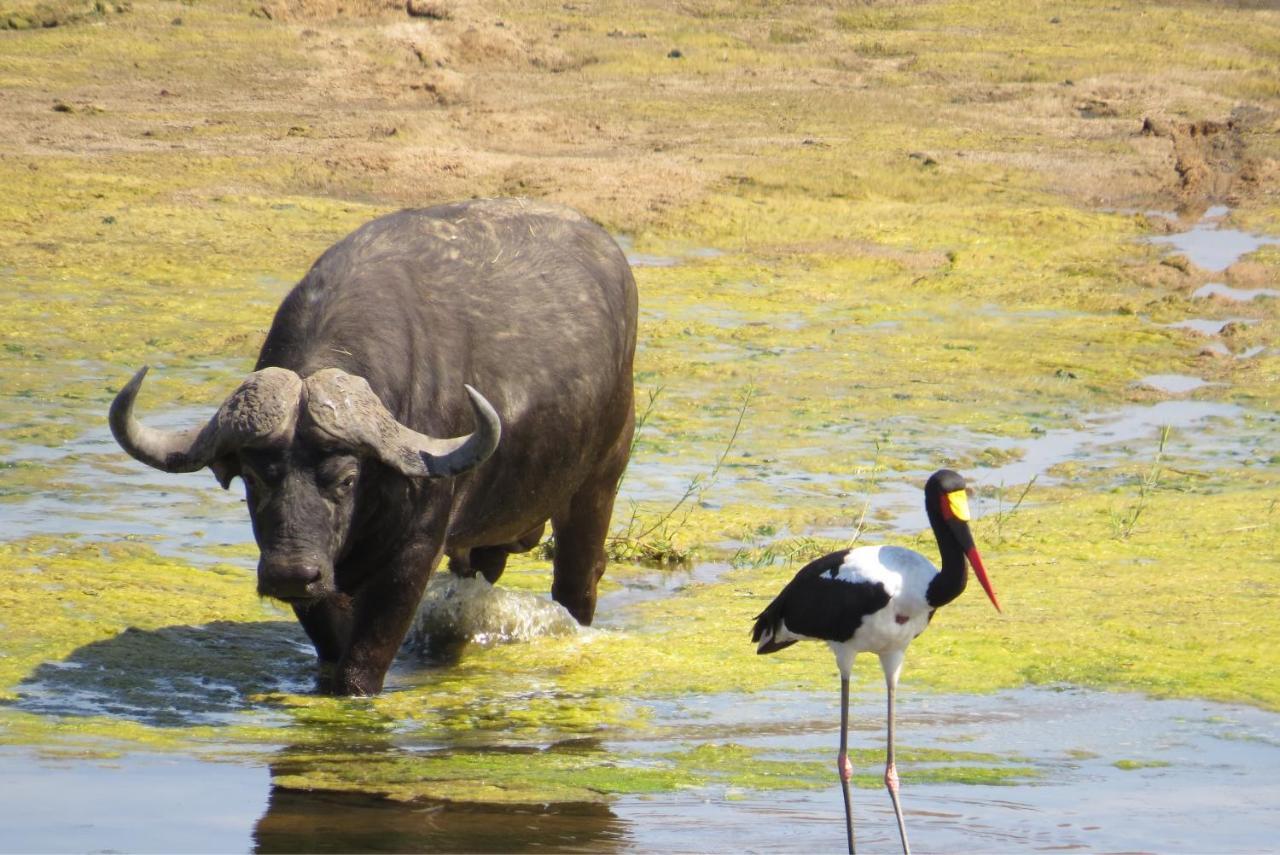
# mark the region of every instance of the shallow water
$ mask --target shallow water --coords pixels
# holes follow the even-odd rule
[[[662,255],[637,252],[634,247],[634,241],[629,235],[615,236],[615,240],[623,251],[629,264],[635,267],[672,267],[681,264],[690,259],[707,258],[715,258],[722,254],[721,250],[708,247],[690,247],[682,248],[678,255]]]
[[[1028,483],[1033,477],[1040,483],[1053,483],[1053,467],[1074,462],[1100,468],[1142,452],[1153,454],[1164,427],[1172,430],[1171,450],[1209,464],[1249,446],[1252,440],[1240,435],[1242,420],[1248,411],[1237,405],[1210,401],[1170,400],[1148,405],[1132,405],[1119,410],[1081,415],[1077,427],[1048,429],[1029,439],[992,438],[988,444],[1000,449],[1018,452],[1017,459],[994,466],[974,466],[965,470],[970,482],[981,488],[1007,488]],[[876,495],[877,506],[896,509],[889,526],[896,531],[913,532],[927,527],[917,485],[928,473],[917,473],[917,479],[899,484],[897,490]],[[997,510],[984,500],[974,505],[979,516]],[[1006,496],[1006,505],[1014,500]]]
[[[0,818],[4,831],[0,851],[37,853],[70,852],[253,852],[253,824],[262,811],[269,784],[269,770],[264,764],[220,763],[189,756],[132,753],[112,760],[87,760],[65,756],[48,757],[30,749],[0,748],[0,788],[6,795]]]
[[[224,492],[209,471],[168,474],[137,463],[124,456],[105,425],[58,447],[23,445],[0,457],[0,463],[38,465],[52,472],[51,482],[26,492],[10,492],[7,501],[0,503],[6,538],[19,539],[36,535],[73,533],[84,537],[145,539],[153,542],[160,553],[197,562],[209,562],[208,547],[251,542],[247,513],[243,510],[244,490],[238,479]],[[143,417],[146,424],[160,429],[183,429],[209,418],[211,411],[182,408]],[[113,500],[126,495],[127,501]]]
[[[1176,374],[1157,374],[1143,377],[1137,381],[1137,385],[1144,386],[1172,395],[1182,395],[1213,384],[1201,378],[1188,375]]]
[[[1222,228],[1222,220],[1231,213],[1229,208],[1216,206],[1209,209],[1195,226],[1184,232],[1150,238],[1152,243],[1170,246],[1200,268],[1213,272],[1224,271],[1243,256],[1264,246],[1280,244],[1280,238],[1244,232],[1236,229]]]
[[[1193,454],[1208,455],[1221,447],[1224,440],[1229,443],[1229,431],[1214,432],[1213,427],[1230,427],[1246,412],[1237,405],[1205,401],[1163,401],[1149,405],[1134,405],[1118,411],[1088,414],[1079,419],[1081,427],[1048,430],[1030,441],[1009,443],[1024,450],[1021,459],[1007,464],[974,470],[976,480],[987,485],[1024,483],[1034,476],[1047,474],[1053,466],[1073,460],[1088,459],[1095,462],[1130,454],[1130,443],[1157,439],[1163,427],[1184,432],[1181,442]]]
[[[471,642],[483,644],[532,641],[537,638],[570,635],[579,631],[579,626],[564,606],[545,598],[492,585],[481,576],[462,578],[449,573],[436,573],[429,581],[414,622],[405,641],[409,648],[433,658],[447,658],[452,650]]]
[[[1249,302],[1262,298],[1271,298],[1280,297],[1280,290],[1267,288],[1248,289],[1234,288],[1221,283],[1209,283],[1195,290],[1191,296],[1198,298],[1219,298],[1234,302]]]
[[[371,796],[297,791],[273,784],[289,737],[282,726],[279,744],[210,746],[207,756],[130,751],[104,759],[93,745],[0,748],[0,778],[8,796],[0,809],[0,851],[526,851],[838,851],[842,844],[841,807],[833,770],[828,788],[763,793],[735,785],[731,773],[718,784],[672,794],[620,797],[606,805],[571,803],[516,808],[491,804],[399,803]],[[913,692],[906,686],[900,701],[900,744],[907,747],[986,752],[1030,771],[1012,786],[921,782],[904,763],[904,802],[917,851],[1072,849],[1090,851],[1267,852],[1280,832],[1280,716],[1243,707],[1042,688],[974,698]],[[22,683],[14,710],[50,719],[94,716],[162,728],[251,722],[271,729],[290,720],[251,692],[306,693],[310,654],[295,623],[282,621],[241,628],[178,626],[147,632],[132,630],[39,667]],[[165,475],[124,459],[103,426],[58,449],[22,445],[5,456],[5,462],[48,467],[56,480],[28,493],[11,493],[1,507],[9,539],[39,534],[148,539],[161,553],[200,563],[216,560],[215,546],[252,547],[239,484],[224,493],[208,473]],[[1012,439],[900,424],[903,441],[927,446],[931,456],[967,456],[991,447],[1012,454],[1007,463],[964,467],[979,488],[1053,481],[1055,467],[1068,463],[1100,469],[1153,450],[1165,425],[1181,465],[1217,467],[1255,446],[1259,412],[1215,401],[1172,400],[1080,415],[1073,425]],[[770,751],[834,759],[836,692],[758,695],[691,695],[675,700],[622,699],[648,709],[663,744],[631,740],[615,732],[598,745],[609,758],[643,758],[656,747],[733,743]],[[785,449],[769,461],[754,459],[722,474],[707,504],[766,493],[779,505],[849,493],[850,481],[789,466]],[[448,612],[446,624],[485,643],[535,638],[562,626],[544,594],[506,593],[492,610]],[[679,571],[628,572],[601,598],[599,630],[625,632],[635,624],[632,606],[720,578],[727,565],[704,563]],[[628,474],[621,501],[675,501],[708,466],[640,456]],[[908,472],[865,486],[889,528],[913,533],[925,527],[918,488],[926,472]],[[860,843],[868,849],[895,851],[898,845],[887,798],[879,789],[855,792]],[[201,681],[174,665],[185,657],[209,657],[208,636],[241,638],[249,649],[228,651],[220,682]],[[882,746],[882,695],[872,690],[856,698],[854,745]],[[133,643],[169,656],[130,671],[128,692],[82,675],[109,673],[122,649]],[[187,426],[208,413],[180,409],[143,417],[158,427]],[[680,256],[631,256],[636,265],[670,265],[711,251],[693,250]],[[708,308],[698,321],[730,328],[747,317]],[[412,685],[420,666],[392,673],[389,690]],[[759,355],[728,345],[709,360]],[[1232,236],[1208,223],[1204,241]],[[974,502],[979,515],[993,511],[988,494]],[[235,562],[251,571],[251,549]],[[273,680],[265,671],[296,675]]]
[[[725,741],[766,748],[828,752],[832,759],[832,785],[826,789],[758,794],[734,787],[731,773],[722,785],[671,795],[624,797],[608,805],[575,804],[514,807],[433,803],[400,804],[366,796],[287,790],[271,785],[271,750],[227,762],[146,753],[105,760],[42,756],[29,749],[0,749],[0,778],[7,794],[0,816],[6,829],[3,851],[535,851],[704,852],[839,851],[842,841],[842,811],[834,767],[838,694],[786,693],[753,697],[715,696],[681,699],[657,709],[657,720],[678,743]],[[1176,852],[1270,852],[1280,830],[1280,715],[1237,706],[1075,690],[1030,689],[985,696],[932,695],[904,689],[900,696],[899,743],[901,747],[956,749],[1010,756],[1037,776],[1016,785],[936,784],[913,782],[912,766],[901,762],[903,801],[913,845],[919,852],[1056,850]],[[853,799],[859,845],[879,852],[898,846],[888,798],[880,789],[855,789]],[[854,698],[851,746],[882,746],[882,694],[870,691]],[[638,746],[619,741],[601,746],[624,755]]]
[[[1248,324],[1257,323],[1256,319],[1234,317],[1223,319],[1189,319],[1169,324],[1167,326],[1174,329],[1186,329],[1204,336],[1215,336],[1221,333],[1226,326],[1233,323],[1242,324]]]

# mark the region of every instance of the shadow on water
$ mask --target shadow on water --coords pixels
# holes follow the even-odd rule
[[[530,851],[579,852],[608,852],[623,848],[629,836],[626,825],[607,806],[589,803],[574,803],[527,806],[433,802],[403,803],[364,794],[295,790],[276,785],[271,788],[265,813],[257,823],[253,834],[256,853],[311,852],[421,852],[426,851],[507,852]]]
[[[253,623],[219,621],[199,626],[177,625],[148,631],[130,627],[117,636],[80,647],[63,660],[43,663],[18,686],[18,698],[9,704],[22,711],[57,716],[111,716],[162,728],[222,723],[235,714],[265,707],[252,699],[255,694],[275,692],[297,693],[311,691],[314,655],[298,624],[284,621]]]

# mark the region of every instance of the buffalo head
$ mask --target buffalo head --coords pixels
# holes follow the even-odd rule
[[[354,515],[362,467],[374,459],[412,479],[455,476],[480,464],[497,448],[501,424],[492,406],[470,386],[466,386],[477,427],[473,433],[450,439],[431,438],[397,422],[363,378],[330,367],[303,378],[291,370],[271,367],[254,372],[226,399],[208,422],[183,431],[162,431],[142,425],[133,415],[134,402],[147,371],[144,366],[118,394],[110,407],[109,425],[118,443],[135,459],[166,472],[192,472],[209,465],[225,489],[238,474],[246,485],[248,506],[259,550],[258,593],[301,604],[335,591],[334,564],[342,552]]]

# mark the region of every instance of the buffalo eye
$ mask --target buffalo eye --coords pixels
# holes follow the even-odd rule
[[[352,490],[358,478],[358,470],[353,468],[346,468],[338,472],[329,482],[327,486],[327,490],[333,497],[340,497],[344,496]]]

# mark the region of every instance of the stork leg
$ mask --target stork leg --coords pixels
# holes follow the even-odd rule
[[[855,849],[855,844],[850,789],[850,783],[852,775],[852,766],[847,753],[848,709],[849,703],[849,677],[842,674],[841,683],[841,713],[840,746],[838,757],[838,768],[840,775],[845,812],[848,849],[849,855],[854,855]]]
[[[903,659],[899,654],[895,662],[893,657],[882,657],[882,665],[885,671],[887,695],[887,736],[886,767],[884,781],[891,798],[901,839],[904,855],[911,855],[899,795],[899,781],[895,761],[895,698],[898,679]]]

